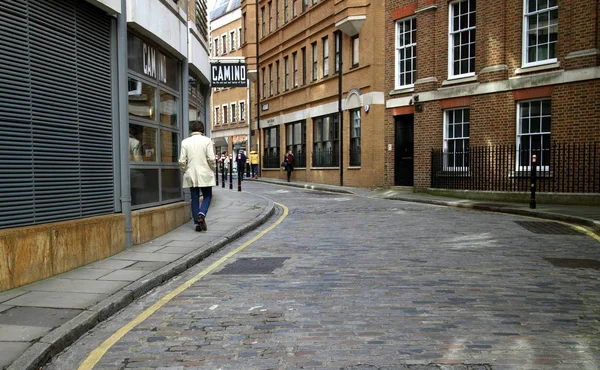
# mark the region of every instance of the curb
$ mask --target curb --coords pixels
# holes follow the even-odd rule
[[[538,218],[577,224],[590,227],[595,233],[600,233],[600,222],[581,217],[567,215],[548,212],[544,212],[513,208],[502,206],[485,205],[475,203],[471,204],[467,204],[450,201],[431,200],[423,199],[418,199],[407,197],[391,196],[393,197],[386,197],[385,199],[397,200],[404,201],[437,205],[461,208],[467,208],[484,211],[496,212],[500,213],[534,217]]]
[[[252,181],[260,182],[277,185],[293,187],[307,189],[307,190],[324,191],[337,193],[348,194],[355,194],[354,192],[344,189],[334,188],[330,188],[326,186],[320,185],[311,185],[294,183],[290,182],[290,183],[285,182],[271,181],[257,179]]]
[[[49,359],[59,353],[91,329],[130,304],[134,299],[138,298],[152,289],[166,282],[175,276],[183,272],[234,241],[265,223],[273,214],[275,210],[274,201],[261,197],[269,202],[262,213],[251,221],[229,232],[222,237],[205,245],[198,250],[194,251],[126,286],[109,297],[93,306],[86,309],[77,316],[51,331],[31,346],[5,369],[8,370],[37,370],[46,364]]]

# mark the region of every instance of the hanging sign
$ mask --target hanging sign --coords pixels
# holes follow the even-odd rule
[[[211,87],[247,87],[246,74],[246,63],[211,63]]]

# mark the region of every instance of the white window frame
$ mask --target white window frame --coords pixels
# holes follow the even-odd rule
[[[228,53],[227,48],[227,34],[225,33],[221,35],[222,45],[222,55],[226,55]]]
[[[232,51],[236,50],[236,37],[235,30],[231,31],[230,31],[229,35],[230,39],[229,41],[230,45],[230,50]]]
[[[352,38],[352,67],[355,67],[359,66],[360,62],[360,40],[359,35],[357,35]]]
[[[213,109],[215,110],[214,113],[215,125],[220,125],[220,106],[219,108],[218,106]]]
[[[274,94],[274,89],[273,70],[273,64],[269,64],[268,68],[269,70],[269,96],[273,96]]]
[[[245,116],[246,114],[245,105],[246,105],[244,100],[242,100],[238,102],[239,106],[239,109],[240,121],[245,122],[246,120]]]
[[[456,56],[454,54],[454,43],[453,41],[455,37],[459,37],[460,33],[474,31],[476,35],[476,25],[470,25],[467,27],[453,32],[453,27],[454,5],[463,2],[468,4],[471,1],[476,2],[476,0],[457,0],[449,3],[449,19],[448,30],[449,34],[448,43],[448,78],[452,79],[476,76],[475,75],[475,70],[468,72],[464,73],[454,74],[454,61],[456,60]],[[474,48],[475,48],[474,55],[472,55],[473,59],[476,57],[476,41]],[[470,53],[468,59],[472,59]],[[462,58],[463,60],[466,58]],[[473,68],[475,69],[475,65]],[[475,16],[476,18],[476,11]]]
[[[285,57],[284,58],[284,91],[288,91],[290,89],[289,78],[289,57],[287,56]]]
[[[215,56],[219,56],[219,38],[217,37],[218,38],[214,38],[213,47],[214,45],[214,54]]]
[[[237,31],[238,35],[238,40],[237,44],[238,48],[241,48],[242,42],[242,29],[240,26]]]
[[[228,114],[227,109],[228,105],[227,104],[223,104],[222,106],[222,110],[223,124],[228,124]]]
[[[236,115],[237,113],[237,109],[236,105],[238,105],[234,102],[230,104],[230,107],[231,123],[239,122]]]
[[[550,37],[550,28],[554,27],[558,28],[558,14],[554,25],[550,20],[549,16],[552,11],[558,11],[559,7],[558,5],[535,11],[530,12],[528,8],[528,0],[523,0],[523,24],[522,31],[523,29],[522,40],[522,67],[529,67],[548,64],[557,62],[556,52],[557,40],[553,42],[549,41],[546,45],[555,44],[555,57],[531,62],[528,61],[529,38],[528,33],[530,18],[534,16],[536,17],[540,14],[544,13],[548,13],[548,26],[540,28],[537,28],[538,31],[545,28],[548,32],[548,37]],[[536,43],[536,47],[540,46]],[[555,1],[558,4],[558,0]]]
[[[399,31],[401,24],[410,24],[411,27],[409,32],[414,33],[416,38],[416,17],[409,17],[411,18],[406,18],[396,21],[395,26],[395,69],[394,67],[395,75],[395,89],[406,88],[410,88],[414,87],[414,82],[416,79],[416,47],[417,45],[416,40],[410,40],[413,41],[409,44],[401,45],[401,39]],[[407,73],[405,69],[403,73],[400,70],[400,64],[406,68],[406,60],[412,59],[413,63],[412,71],[412,83],[408,84],[402,84],[401,77],[402,74],[406,75]],[[406,58],[406,51],[411,50],[412,54],[411,58]],[[401,51],[405,51],[405,58],[401,61],[400,55]],[[414,30],[412,26],[414,20],[415,25]],[[405,32],[401,35],[405,35],[408,32]]]
[[[529,163],[525,164],[521,164],[521,157],[520,153],[522,137],[525,136],[542,136],[542,143],[541,147],[543,148],[544,139],[543,136],[548,134],[548,149],[551,148],[552,114],[551,115],[552,104],[551,98],[542,98],[526,100],[517,102],[517,107],[516,150],[517,150],[516,157],[516,171],[527,171],[531,170],[531,156],[529,156]],[[530,106],[529,113],[530,125],[528,133],[522,133],[522,122],[524,117],[522,117],[522,104],[529,104]],[[550,111],[548,114],[544,114],[543,107],[540,107],[540,116],[531,116],[531,103],[542,103],[545,101],[549,102],[550,106]],[[531,118],[540,118],[539,126],[541,131],[531,134]],[[537,160],[539,170],[544,171],[549,171],[549,164],[544,165],[540,165],[542,160],[541,156]],[[544,118],[549,118],[549,131],[543,131],[543,124],[542,122]],[[531,140],[529,143],[529,150],[531,147]]]
[[[443,115],[443,136],[444,168],[445,170],[454,171],[468,171],[469,167],[468,163],[464,166],[466,159],[464,159],[465,153],[468,153],[464,150],[469,148],[469,144],[467,144],[465,149],[464,140],[467,140],[467,143],[470,143],[470,119],[471,113],[469,107],[459,107],[455,108],[444,110]],[[463,166],[456,166],[450,167],[447,162],[448,160],[448,141],[457,141],[460,140],[463,144]],[[455,136],[454,133],[450,139],[449,135],[449,114],[458,111],[463,111],[463,119],[460,123],[463,127],[461,136]],[[464,127],[465,123],[469,125],[469,135],[467,136],[464,135]],[[469,111],[469,121],[465,121],[464,116],[465,111]],[[454,158],[454,164],[456,164],[456,158]],[[458,122],[454,122],[455,126]]]
[[[327,77],[329,74],[329,38],[325,36],[322,40],[322,45],[323,51],[322,49],[323,55],[323,77]]]
[[[293,84],[293,88],[297,88],[299,86],[298,71],[298,57],[297,52],[293,52],[292,55],[292,66],[293,76],[292,80]]]

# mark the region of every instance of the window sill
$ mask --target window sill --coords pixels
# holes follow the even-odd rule
[[[360,170],[361,168],[361,166],[359,165],[357,166],[352,166],[345,168],[348,170]]]
[[[392,96],[397,95],[414,92],[414,86],[410,87],[409,87],[398,89],[393,90],[389,92],[389,95]]]
[[[560,62],[552,62],[552,63],[530,66],[525,66],[521,68],[517,68],[514,73],[518,75],[521,74],[542,71],[559,68],[560,66]]]
[[[316,167],[312,166],[314,167],[310,167],[311,170],[339,170],[339,167]]]
[[[449,79],[442,82],[442,86],[446,86],[460,84],[473,82],[477,82],[477,77],[476,75],[474,76],[462,77]]]

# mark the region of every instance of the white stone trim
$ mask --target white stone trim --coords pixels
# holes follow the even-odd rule
[[[599,54],[600,54],[600,51],[597,49],[586,49],[588,50],[583,50],[575,51],[571,52],[566,55],[565,59],[573,59],[581,57],[595,56]]]

